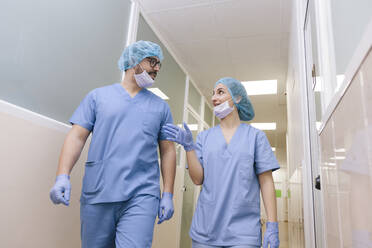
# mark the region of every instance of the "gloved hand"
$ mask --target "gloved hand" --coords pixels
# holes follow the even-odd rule
[[[279,237],[278,222],[267,222],[266,225],[266,230],[264,235],[263,248],[268,248],[269,243],[270,244],[270,248],[279,248],[280,240],[279,242]]]
[[[58,204],[62,203],[67,206],[69,205],[70,196],[71,188],[70,180],[70,176],[69,176],[65,174],[61,174],[63,175],[59,175],[56,177],[56,181],[50,192],[50,198],[54,204]]]
[[[162,197],[160,203],[158,214],[158,218],[159,218],[158,224],[160,224],[165,220],[169,220],[173,215],[174,211],[173,202],[172,197],[173,199],[173,194],[168,192],[163,192]]]
[[[167,124],[163,126],[161,132],[165,135],[166,139],[177,143],[183,145],[186,151],[190,151],[195,149],[195,147],[192,134],[186,123],[183,123],[185,130],[177,126],[170,123],[167,123]]]

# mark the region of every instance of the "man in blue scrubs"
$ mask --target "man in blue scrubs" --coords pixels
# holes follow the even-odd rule
[[[66,138],[59,160],[56,182],[50,192],[52,203],[69,205],[71,185],[69,180],[69,176],[74,165],[78,159],[88,136],[92,132],[92,137],[85,169],[81,198],[81,236],[83,248],[107,247],[126,248],[150,248],[152,243],[154,223],[158,213],[160,223],[171,218],[173,214],[173,190],[175,174],[176,154],[174,145],[160,134],[161,127],[167,123],[173,123],[172,117],[168,104],[163,100],[145,88],[153,84],[161,65],[163,57],[161,49],[157,44],[147,41],[138,41],[125,49],[118,63],[120,70],[125,71],[125,76],[122,82],[92,90],[81,103],[74,113],[70,120],[72,127]],[[164,191],[160,201],[159,169],[157,148],[159,144]]]

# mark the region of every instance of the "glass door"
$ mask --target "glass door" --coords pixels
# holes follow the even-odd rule
[[[318,50],[319,46],[315,12],[315,0],[309,0],[304,28],[306,79],[307,105],[307,112],[309,124],[308,127],[308,132],[310,144],[311,173],[312,183],[312,195],[313,199],[315,243],[316,247],[324,247],[324,230],[323,205],[321,187],[321,179],[320,160],[319,156],[320,152],[319,136],[319,132],[322,125],[321,121],[322,113],[322,92],[324,92],[324,83],[323,76],[320,69],[319,56]]]

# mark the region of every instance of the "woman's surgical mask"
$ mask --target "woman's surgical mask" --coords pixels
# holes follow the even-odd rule
[[[214,113],[218,118],[222,119],[224,118],[232,112],[234,108],[234,106],[232,107],[229,106],[229,100],[227,100],[221,104],[214,107]]]
[[[147,71],[143,69],[141,65],[139,63],[139,65],[143,71],[142,73],[138,74],[134,74],[134,77],[138,86],[142,88],[144,88],[152,86],[154,84],[154,80],[151,77],[147,72]]]

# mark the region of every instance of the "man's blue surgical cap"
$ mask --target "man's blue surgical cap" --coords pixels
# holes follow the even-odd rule
[[[215,87],[220,83],[226,86],[228,89],[235,105],[237,108],[240,120],[245,121],[249,121],[253,119],[255,115],[253,107],[244,87],[241,82],[233,78],[229,77],[225,77],[220,79],[216,82]]]
[[[158,60],[163,60],[163,56],[162,51],[160,46],[153,42],[140,40],[132,44],[125,48],[118,62],[118,66],[121,71],[125,71],[128,69],[132,68],[141,62],[144,58],[149,57],[156,57],[160,59]]]

